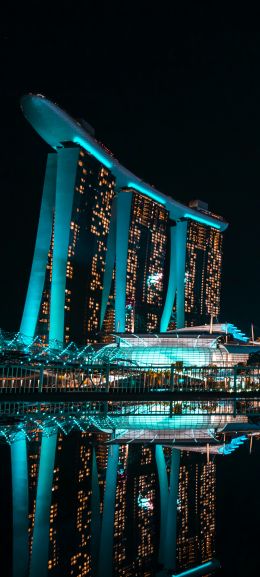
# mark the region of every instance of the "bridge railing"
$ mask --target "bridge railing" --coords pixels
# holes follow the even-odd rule
[[[114,365],[90,365],[83,367],[44,365],[36,366],[15,365],[0,365],[0,393],[22,393],[83,392],[135,393],[164,392],[196,392],[201,393],[206,392],[227,393],[260,391],[260,366],[246,367],[242,366],[228,367],[183,367],[179,364],[167,366],[145,367]]]
[[[19,394],[16,399],[8,402],[0,400],[0,417],[7,415],[15,417],[14,424],[20,415],[25,415],[31,420],[37,419],[44,420],[56,415],[62,420],[69,416],[84,418],[113,419],[118,420],[118,426],[123,427],[128,425],[123,419],[132,419],[136,425],[140,424],[139,417],[149,418],[149,423],[153,417],[159,428],[167,426],[167,422],[159,424],[158,417],[164,417],[171,418],[180,416],[185,417],[203,417],[203,421],[207,421],[209,427],[214,426],[214,417],[219,419],[219,424],[226,424],[226,417],[240,417],[241,422],[246,422],[248,416],[260,418],[260,399],[228,399],[188,401],[153,401],[102,401],[79,402],[54,401],[34,402],[28,398],[26,402],[19,399]],[[192,424],[187,420],[187,428]],[[141,424],[146,426],[145,419]],[[209,421],[213,416],[213,422]]]

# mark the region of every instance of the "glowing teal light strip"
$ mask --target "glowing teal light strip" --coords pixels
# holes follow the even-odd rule
[[[52,274],[51,292],[50,315],[49,343],[57,341],[63,344],[64,336],[64,314],[66,279],[66,271],[70,233],[70,224],[72,215],[74,191],[79,153],[79,148],[61,148],[58,153],[56,188],[55,209],[54,228],[54,240]]]
[[[221,225],[218,224],[193,214],[189,213],[185,213],[184,216],[184,218],[188,218],[192,220],[197,221],[201,223],[212,227],[217,229],[221,229]]]
[[[190,569],[178,574],[178,577],[185,577],[189,575],[195,574],[205,568],[209,568],[212,566],[212,562],[208,562],[191,569]],[[171,576],[174,577],[175,577],[175,575]]]
[[[177,291],[176,314],[176,329],[185,327],[185,286],[184,282],[185,278],[186,251],[187,237],[187,221],[182,221],[177,223],[176,230],[176,279],[177,283],[176,287]]]
[[[41,207],[38,227],[32,267],[30,277],[20,330],[25,336],[34,339],[41,302],[42,293],[44,288],[44,283],[49,250],[50,246],[52,230],[53,209],[55,200],[56,170],[57,162],[57,154],[49,154],[48,156],[45,177]]]
[[[177,285],[177,280],[176,259],[177,250],[176,237],[176,227],[171,225],[170,233],[171,237],[170,252],[170,267],[168,285],[167,290],[167,294],[165,302],[164,308],[161,319],[160,330],[162,333],[167,331],[170,320],[175,298]]]
[[[128,185],[126,185],[130,188],[133,188],[151,198],[161,204],[165,206],[166,202],[165,200],[154,193],[148,188],[142,186],[136,183],[132,182],[128,182]]]
[[[164,557],[165,537],[167,516],[168,494],[168,482],[166,466],[165,458],[162,445],[156,444],[155,448],[155,452],[156,462],[158,474],[160,495],[160,533],[159,556],[159,561],[164,564]]]
[[[84,139],[80,138],[82,137],[75,136],[72,141],[78,144],[85,149],[91,154],[100,162],[105,166],[110,169],[113,165],[113,163],[111,162],[102,154],[94,146]]]
[[[26,437],[22,436],[19,440],[15,440],[11,445],[12,486],[13,516],[13,577],[20,577],[28,574],[29,557],[28,528],[28,478],[27,455]]]

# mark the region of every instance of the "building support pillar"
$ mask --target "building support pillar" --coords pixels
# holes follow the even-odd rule
[[[170,233],[170,258],[169,277],[166,298],[160,325],[160,332],[166,332],[169,324],[173,308],[175,298],[176,294],[177,283],[177,279],[176,260],[177,260],[176,253],[176,225],[171,226]]]
[[[49,537],[50,517],[50,513],[52,494],[53,472],[55,460],[57,437],[57,430],[49,436],[42,435],[39,469],[36,498],[36,505],[32,546],[32,550],[29,577],[47,577],[48,570]]]
[[[159,562],[163,564],[164,559],[165,535],[167,518],[168,496],[168,480],[167,475],[165,458],[162,445],[156,445],[155,450],[155,455],[158,474],[159,483],[160,499],[160,532],[159,555]]]
[[[12,498],[13,520],[13,571],[12,573],[13,577],[28,577],[29,559],[28,521],[28,478],[27,449],[26,438],[25,434],[19,434],[19,438],[11,443],[11,460],[12,482]]]
[[[177,298],[176,321],[176,328],[183,328],[185,324],[185,277],[186,255],[187,228],[187,221],[178,221],[176,228],[176,259],[177,281]]]
[[[101,530],[101,534],[99,556],[99,560],[98,577],[112,577],[113,571],[113,549],[114,527],[115,502],[116,498],[117,478],[117,472],[119,456],[119,445],[111,445],[109,448],[108,461],[107,466],[103,513]]]
[[[44,286],[48,256],[51,241],[56,182],[57,160],[57,153],[49,153],[47,160],[46,171],[38,227],[34,253],[27,294],[20,328],[20,332],[27,338],[29,343],[34,337],[36,330]]]
[[[127,268],[128,243],[129,235],[130,220],[132,200],[132,192],[121,192],[118,195],[116,200],[117,206],[116,235],[116,271],[115,294],[115,328],[116,332],[125,332],[126,304],[126,290]]]
[[[64,313],[65,299],[66,277],[70,231],[75,185],[80,148],[63,148],[58,151],[55,208],[54,237],[51,292],[49,343],[56,344],[56,346],[62,346],[64,339]]]

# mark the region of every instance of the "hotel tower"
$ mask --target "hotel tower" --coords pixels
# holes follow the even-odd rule
[[[39,334],[45,342],[59,346],[70,341],[80,344],[88,343],[109,342],[114,332],[150,333],[165,332],[169,329],[209,322],[210,316],[218,317],[220,310],[220,291],[223,233],[228,225],[222,218],[210,212],[204,202],[196,201],[184,205],[147,184],[123,167],[107,148],[96,140],[91,127],[85,122],[79,123],[53,103],[40,95],[28,95],[22,98],[22,109],[26,118],[53,150],[48,155],[35,249],[20,332],[30,340]]]

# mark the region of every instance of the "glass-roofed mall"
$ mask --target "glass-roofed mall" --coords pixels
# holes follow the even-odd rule
[[[134,363],[138,366],[147,366],[170,365],[176,363],[182,363],[184,367],[196,366],[200,367],[211,365],[222,367],[234,366],[239,363],[246,363],[250,355],[260,350],[260,344],[250,344],[247,337],[230,323],[213,325],[210,329],[208,325],[173,330],[166,333],[152,334],[117,334],[115,343],[104,346],[94,353],[94,359],[113,362],[126,363]]]

